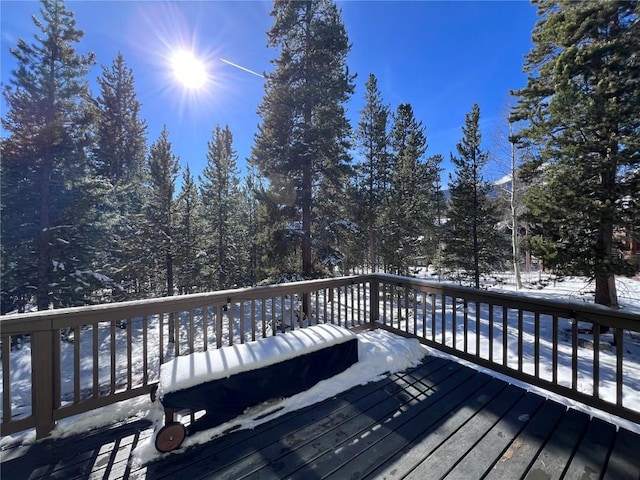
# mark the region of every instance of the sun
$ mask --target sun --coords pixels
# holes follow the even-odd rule
[[[204,63],[190,52],[185,50],[179,50],[172,55],[171,60],[171,65],[176,78],[185,88],[197,90],[203,87],[207,81],[207,71]]]

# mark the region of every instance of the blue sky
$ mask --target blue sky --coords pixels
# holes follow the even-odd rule
[[[233,66],[229,62],[258,73],[271,71],[277,51],[267,47],[266,31],[272,26],[271,2],[241,1],[84,1],[67,2],[85,36],[77,48],[81,52],[94,51],[97,63],[90,73],[93,93],[99,94],[94,79],[102,73],[101,65],[110,66],[119,50],[134,74],[138,99],[142,105],[141,117],[147,121],[149,143],[156,140],[164,125],[168,129],[174,152],[197,178],[206,164],[207,143],[216,124],[230,126],[241,169],[249,155],[260,118],[256,112],[264,94],[264,82],[261,77]],[[356,90],[347,107],[350,120],[355,129],[363,105],[364,85],[370,72],[375,74],[385,102],[395,110],[399,103],[411,103],[417,118],[424,123],[429,147],[426,155],[442,154],[447,161],[460,137],[465,115],[476,101],[480,106],[484,149],[495,150],[490,140],[503,119],[506,105],[513,102],[508,91],[525,86],[526,78],[522,71],[524,55],[531,49],[531,32],[536,20],[535,8],[526,1],[343,1],[339,3],[352,47],[348,62],[350,71],[357,74]],[[0,57],[2,83],[6,85],[16,64],[8,49],[20,38],[31,41],[36,30],[30,15],[39,13],[39,2],[1,0],[1,46]],[[171,53],[179,49],[189,49],[205,63],[209,80],[201,90],[187,90],[175,78],[170,63]],[[488,167],[486,177],[500,177],[500,168]]]

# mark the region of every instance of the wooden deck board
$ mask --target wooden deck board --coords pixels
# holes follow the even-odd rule
[[[566,414],[556,428],[551,434],[541,453],[537,457],[532,467],[527,473],[525,478],[531,480],[560,478],[565,470],[568,463],[570,462],[576,448],[589,423],[589,417],[583,413],[573,410],[568,410]]]
[[[479,414],[474,416],[436,449],[411,472],[408,478],[422,479],[427,478],[441,478],[454,468],[457,462],[470,452],[477,443],[495,424],[518,400],[524,396],[524,391],[514,386],[509,386],[484,409]]]
[[[603,480],[624,480],[629,478],[630,473],[636,472],[636,478],[633,480],[640,480],[640,460],[638,440],[638,436],[626,430],[620,430],[617,434],[613,449],[611,453],[605,474]]]
[[[393,419],[395,424],[389,430],[384,437],[379,439],[367,449],[359,452],[353,452],[352,458],[347,461],[339,470],[332,472],[332,478],[370,475],[382,462],[386,463],[394,458],[399,459],[398,454],[410,443],[416,444],[417,440],[427,432],[432,431],[437,426],[449,422],[456,423],[456,417],[451,416],[452,409],[461,404],[478,392],[486,387],[488,378],[481,375],[474,375],[464,382],[456,390],[448,391],[447,395],[431,396],[434,402],[430,404],[420,403],[413,408],[415,415],[409,418],[398,417]],[[370,458],[376,458],[379,462],[372,463]],[[385,474],[376,472],[376,476]],[[418,451],[418,447],[411,450]]]
[[[426,478],[471,479],[477,478],[502,479],[604,478],[614,480],[640,480],[640,436],[549,400],[449,360],[428,356],[418,368],[389,376],[381,381],[356,387],[319,403],[268,421],[251,430],[231,431],[207,443],[170,454],[146,466],[131,466],[132,449],[153,434],[147,421],[137,420],[62,439],[46,439],[31,445],[11,447],[1,452],[0,477],[10,479],[184,479],[193,480],[206,478],[315,479],[371,478],[376,479]]]
[[[452,371],[447,368],[437,372],[444,376],[417,397],[408,398],[406,402],[399,404],[394,408],[382,410],[381,415],[370,412],[362,412],[362,416],[368,417],[370,421],[366,425],[355,428],[347,424],[344,437],[326,445],[321,454],[299,464],[294,476],[301,478],[314,478],[318,475],[327,476],[335,473],[338,478],[350,478],[365,475],[373,457],[379,460],[392,455],[391,451],[398,442],[399,436],[405,444],[403,428],[410,424],[419,424],[423,422],[419,415],[429,410],[434,416],[440,416],[444,410],[451,411],[449,407],[441,408],[441,399],[450,397],[461,384],[467,389],[473,388],[472,376],[464,369]]]
[[[521,478],[526,472],[528,468],[561,418],[566,413],[567,407],[553,402],[545,402],[527,424],[523,430],[511,443],[508,448],[487,475],[486,480],[510,480],[514,478]]]
[[[460,409],[454,414],[444,415],[437,421],[426,427],[424,431],[420,430],[421,425],[418,421],[414,425],[417,433],[411,440],[405,444],[386,462],[372,472],[372,476],[378,478],[402,478],[424,459],[449,438],[471,418],[503,392],[507,384],[497,379],[493,379],[482,385],[470,396],[464,407]]]
[[[614,439],[615,430],[615,426],[596,418],[591,421],[565,474],[565,478],[568,480],[588,478],[600,478],[601,473],[606,467],[606,461]]]
[[[526,424],[526,421],[522,420],[523,416],[533,415],[543,402],[542,398],[533,394],[526,394],[517,401],[489,430],[478,442],[469,453],[462,458],[451,471],[447,473],[447,478],[457,478],[461,479],[476,478],[481,478],[484,474],[492,469],[495,463],[501,459],[511,443],[519,434]]]

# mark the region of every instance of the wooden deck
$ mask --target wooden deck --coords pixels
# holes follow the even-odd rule
[[[152,434],[147,421],[137,421],[93,431],[79,436],[57,440],[45,440],[32,445],[9,448],[1,452],[0,477],[4,480],[60,478],[202,479],[278,478],[315,479],[397,478],[430,479],[528,478],[533,479],[573,478],[640,479],[640,436],[566,407],[451,361],[428,356],[419,367],[377,382],[354,388],[326,401],[275,419],[252,430],[239,430],[140,468],[128,465],[132,448]]]

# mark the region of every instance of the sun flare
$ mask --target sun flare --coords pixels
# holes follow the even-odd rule
[[[174,53],[171,59],[171,63],[174,75],[179,82],[185,87],[189,89],[199,89],[203,87],[207,80],[207,71],[203,62],[197,58],[189,51],[181,50]]]

